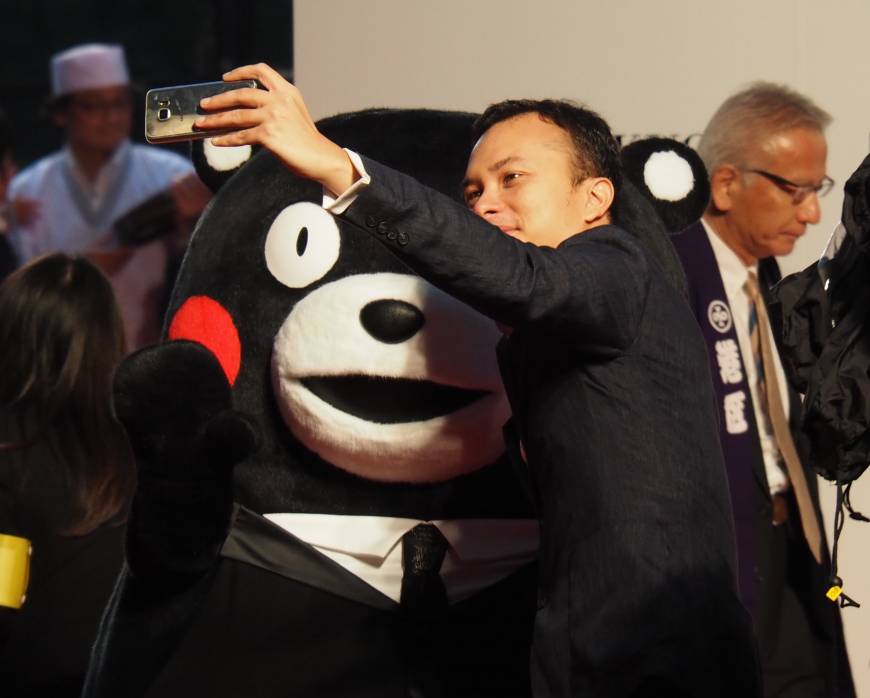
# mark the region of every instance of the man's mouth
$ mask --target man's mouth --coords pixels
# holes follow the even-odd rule
[[[372,422],[390,424],[423,421],[455,412],[490,393],[486,391],[464,389],[423,380],[401,379],[362,375],[342,376],[315,376],[299,380],[311,393],[341,411]]]

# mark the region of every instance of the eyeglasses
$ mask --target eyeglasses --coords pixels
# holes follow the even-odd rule
[[[760,175],[766,178],[783,191],[792,197],[792,203],[796,205],[801,203],[811,194],[815,194],[821,198],[831,191],[834,185],[834,180],[826,175],[819,185],[801,185],[767,171],[759,169],[746,168],[743,171]]]

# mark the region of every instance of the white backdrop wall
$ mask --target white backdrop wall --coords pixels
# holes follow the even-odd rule
[[[835,117],[828,133],[828,172],[840,186],[822,201],[823,218],[781,263],[786,272],[798,270],[816,258],[838,219],[842,203],[841,186],[870,149],[870,59],[866,48],[870,22],[870,3],[865,0],[833,0],[823,6],[815,0],[731,0],[725,3],[685,0],[591,2],[582,0],[294,0],[295,77],[315,118],[366,107],[425,107],[479,111],[495,100],[513,97],[568,97],[598,110],[626,140],[651,133],[687,137],[702,130],[720,101],[747,83],[761,79],[785,83],[809,95]],[[868,606],[844,611],[847,641],[860,697],[870,698],[870,525],[848,521],[841,544],[841,571],[848,593]],[[853,504],[870,511],[870,473],[853,489]],[[829,533],[834,501],[831,486],[821,483]]]

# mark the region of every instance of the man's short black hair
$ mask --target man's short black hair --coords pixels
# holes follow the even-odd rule
[[[578,183],[589,177],[607,177],[612,183],[615,190],[619,190],[622,183],[619,146],[608,125],[596,112],[566,100],[507,100],[490,105],[474,123],[472,133],[474,143],[495,124],[526,113],[537,113],[542,119],[563,129],[570,137],[574,146],[574,156]]]

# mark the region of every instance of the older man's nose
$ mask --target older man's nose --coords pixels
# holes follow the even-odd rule
[[[797,217],[800,222],[806,224],[814,224],[818,223],[821,217],[820,205],[817,194],[812,193],[800,203]]]

